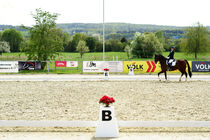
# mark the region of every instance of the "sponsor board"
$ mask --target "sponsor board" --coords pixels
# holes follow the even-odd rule
[[[0,61],[0,73],[18,73],[18,61]]]
[[[19,61],[18,64],[19,70],[41,70],[41,62],[39,61]]]
[[[103,72],[104,67],[105,69],[104,65],[104,61],[83,61],[83,72]]]
[[[123,64],[123,72],[124,72],[128,73],[129,71],[129,66],[132,65],[133,67],[134,74],[135,73],[157,73],[161,71],[161,66],[159,62],[156,64],[155,65],[154,61],[124,61]],[[173,71],[169,71],[167,72],[173,73],[180,72],[177,70]],[[192,62],[190,61],[188,61],[191,68],[192,68]],[[186,70],[188,73],[188,68],[186,64]]]
[[[83,61],[83,72],[104,72],[104,68],[109,68],[109,71],[112,72],[123,72],[123,62],[121,61]]]
[[[210,61],[192,61],[192,72],[210,72]]]
[[[78,61],[67,61],[66,66],[67,67],[78,67]]]
[[[107,68],[111,69],[108,71],[113,72],[123,72],[123,62],[121,61],[106,61],[106,66],[109,66]]]
[[[154,61],[124,61],[123,64],[123,72],[124,72],[128,73],[129,71],[129,67],[130,65],[134,67],[133,68],[134,73],[146,73],[155,72],[161,69],[159,68],[161,67],[157,67],[157,65],[155,65]]]
[[[66,67],[66,61],[55,61],[55,67]]]
[[[55,61],[55,67],[78,67],[78,61]]]

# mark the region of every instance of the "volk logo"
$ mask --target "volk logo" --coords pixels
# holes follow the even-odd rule
[[[127,66],[128,69],[130,69],[130,66],[134,67],[133,68],[133,70],[138,70],[143,71],[143,65],[139,65],[141,64],[137,65],[136,62],[133,62],[132,65],[128,65]]]
[[[143,71],[143,65],[138,65],[132,64],[133,68],[133,70],[138,70]],[[130,65],[127,65],[128,70],[130,67]]]
[[[210,61],[193,61],[192,64],[192,71],[195,72],[210,72]]]
[[[209,64],[205,64],[205,62],[201,62],[201,64],[197,64],[195,65],[197,69],[207,69],[205,70],[210,69],[210,65]]]

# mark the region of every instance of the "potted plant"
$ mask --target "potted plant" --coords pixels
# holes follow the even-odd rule
[[[108,68],[104,68],[104,74],[105,78],[107,76],[109,76],[109,69]]]
[[[99,101],[99,103],[104,105],[105,107],[109,107],[109,105],[115,102],[114,98],[113,97],[109,97],[106,95],[104,95]]]

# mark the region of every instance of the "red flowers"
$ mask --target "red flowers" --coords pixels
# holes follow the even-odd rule
[[[99,100],[99,103],[101,103],[107,106],[110,106],[108,105],[115,102],[115,101],[113,97],[109,97],[105,95]]]
[[[109,71],[109,69],[107,68],[105,68],[104,71]]]

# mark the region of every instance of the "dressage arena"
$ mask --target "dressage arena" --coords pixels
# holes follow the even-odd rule
[[[0,79],[0,120],[47,120],[56,121],[60,120],[65,121],[98,121],[99,106],[98,102],[101,97],[106,94],[115,98],[116,102],[114,105],[116,118],[121,121],[210,121],[210,79],[200,80],[193,80],[178,82],[178,78],[170,81],[146,80],[122,80],[105,80],[101,79],[91,81],[86,78],[79,80],[74,80],[70,81],[66,80],[62,81],[63,80],[56,81],[48,79],[35,81],[31,80],[27,81],[27,80],[16,79],[11,80],[1,76]],[[88,132],[95,133],[95,127],[38,127],[0,127],[1,132],[32,131],[43,132],[47,131],[68,132],[78,132],[81,136],[83,132]],[[129,128],[125,127],[120,127],[119,129],[121,133],[146,132],[156,131],[173,132],[193,132],[200,133],[208,139],[210,139],[210,127],[194,128],[156,128],[134,127]],[[3,135],[0,132],[0,137]]]

